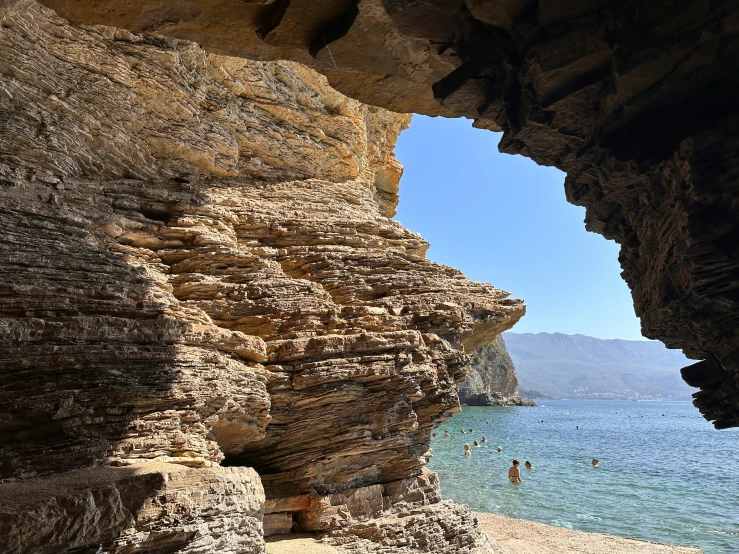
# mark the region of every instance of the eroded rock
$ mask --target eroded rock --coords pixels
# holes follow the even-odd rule
[[[512,326],[525,311],[522,302],[487,284],[470,282],[457,270],[427,261],[424,239],[392,220],[401,170],[391,151],[409,117],[364,105],[329,88],[324,77],[298,64],[248,61],[208,54],[192,43],[109,28],[76,28],[30,0],[16,0],[0,7],[0,112],[1,260],[0,331],[0,466],[1,490],[28,485],[46,491],[43,502],[79,506],[80,528],[70,528],[71,512],[18,523],[24,509],[10,506],[7,520],[17,536],[41,535],[53,519],[56,552],[84,548],[115,552],[261,551],[262,489],[271,505],[330,501],[348,507],[350,516],[324,530],[340,538],[353,529],[376,529],[360,541],[397,552],[408,547],[425,551],[468,552],[485,544],[468,511],[438,499],[438,489],[419,490],[433,425],[459,410],[455,387],[464,379],[468,348]],[[134,508],[124,502],[117,484],[77,487],[75,475],[134,476],[145,473]],[[286,514],[300,509],[269,512],[268,530],[288,530]],[[393,507],[412,497],[419,512],[407,516]],[[190,466],[181,473],[153,470],[162,463]],[[232,480],[254,475],[262,478],[242,490]],[[191,484],[201,477],[214,491]],[[35,551],[21,541],[15,551]]]
[[[477,127],[504,131],[500,151],[528,156],[539,164],[555,166],[568,173],[565,185],[568,201],[586,208],[586,228],[621,244],[620,261],[645,335],[704,362],[686,369],[683,376],[692,385],[701,387],[694,404],[719,428],[739,425],[739,238],[736,169],[739,92],[739,10],[735,2],[715,1],[683,3],[678,10],[671,0],[566,2],[551,0],[449,0],[406,2],[387,0],[296,0],[266,4],[193,0],[177,2],[102,0],[44,0],[63,15],[76,22],[101,23],[195,40],[212,51],[262,59],[293,59],[322,70],[334,87],[365,102],[399,111],[473,118]]]

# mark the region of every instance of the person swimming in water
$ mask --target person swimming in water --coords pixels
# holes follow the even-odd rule
[[[464,446],[465,453],[463,454],[467,457],[469,457],[471,456],[471,452],[470,445],[467,443],[465,443]]]
[[[525,467],[526,469],[533,470],[534,468],[531,463],[530,461],[525,461]]]
[[[468,431],[469,433],[473,433],[473,429],[471,427]]]
[[[473,443],[474,446],[476,447],[480,447],[480,445],[476,439]]]
[[[486,436],[483,435],[481,439],[482,444],[483,443],[487,442]]]
[[[599,467],[599,463],[597,459],[595,458],[593,458],[591,464],[592,462],[592,467],[597,468],[595,467]]]
[[[517,484],[522,482],[522,478],[521,480],[519,465],[520,463],[518,459],[514,459],[511,466],[508,471],[508,477],[511,482]]]
[[[488,420],[486,420],[485,423],[486,425],[489,424]]]
[[[432,433],[432,438],[437,438],[437,434],[436,433]]]
[[[502,447],[500,446],[498,446],[496,450],[497,453],[501,453],[502,451]]]
[[[450,437],[450,435],[448,431],[449,430],[444,430],[443,438],[444,437]]]

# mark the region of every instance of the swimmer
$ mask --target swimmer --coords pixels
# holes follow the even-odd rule
[[[465,429],[460,429],[461,433],[462,434],[466,434],[464,430]]]
[[[525,461],[525,468],[529,470],[533,470],[534,468],[531,463],[530,461]]]
[[[486,420],[485,423],[486,425],[490,423]]]
[[[498,446],[496,451],[497,453],[501,453],[502,451],[502,447],[500,446]]]
[[[433,439],[437,438],[437,434],[436,433],[432,433],[432,437]]]
[[[599,463],[597,459],[595,458],[593,458],[591,464],[592,462],[592,467],[597,468],[595,467],[599,467]]]
[[[576,430],[579,430],[579,426],[576,425]]]
[[[508,471],[508,477],[511,482],[517,484],[522,482],[520,475],[520,471],[519,466],[520,462],[516,459],[514,459],[511,466]]]
[[[470,457],[471,455],[470,445],[467,443],[465,443],[464,446],[465,453],[463,454],[467,457]]]
[[[450,437],[450,435],[448,431],[449,430],[444,430],[444,432],[443,437],[447,437],[446,438]]]
[[[476,447],[480,447],[480,445],[476,439],[473,443],[474,446]]]
[[[474,432],[473,431],[473,429],[471,428],[467,431],[470,433]]]
[[[487,442],[486,436],[482,436],[481,441],[483,443]]]

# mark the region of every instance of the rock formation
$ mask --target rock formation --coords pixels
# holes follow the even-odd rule
[[[739,425],[739,211],[736,178],[739,114],[739,4],[734,0],[676,3],[671,0],[564,2],[553,0],[355,0],[180,0],[44,0],[64,16],[78,22],[100,23],[194,40],[215,52],[261,59],[292,59],[320,69],[335,88],[359,100],[398,111],[470,117],[480,127],[504,131],[500,151],[528,156],[540,164],[557,166],[568,174],[565,185],[568,201],[587,208],[586,227],[621,244],[620,260],[644,334],[701,361],[682,370],[685,381],[704,390],[695,394],[695,404],[718,428]]]
[[[489,344],[480,347],[474,351],[466,380],[459,388],[458,395],[461,403],[472,406],[528,406],[535,405],[533,401],[521,397],[518,390],[518,382],[513,361],[509,355],[502,334]]]
[[[523,304],[489,285],[471,282],[455,269],[428,262],[423,238],[392,221],[402,169],[391,150],[408,117],[361,104],[329,88],[323,76],[294,63],[249,61],[208,54],[194,43],[105,27],[74,27],[31,0],[13,0],[0,3],[0,224],[3,240],[0,244],[0,552],[128,552],[263,552],[263,534],[300,530],[325,533],[349,552],[489,553],[496,545],[480,534],[468,509],[440,499],[437,478],[426,469],[431,428],[458,410],[456,387],[465,377],[468,353],[514,324],[524,311]]]

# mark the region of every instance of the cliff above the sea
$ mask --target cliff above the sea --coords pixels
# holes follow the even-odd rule
[[[263,553],[265,534],[322,533],[350,552],[488,553],[494,545],[479,529],[467,508],[441,499],[437,477],[426,469],[431,429],[460,409],[456,389],[465,378],[469,352],[512,326],[524,312],[523,303],[491,285],[469,281],[459,271],[426,260],[427,242],[392,219],[402,170],[391,151],[409,117],[359,103],[331,89],[322,75],[295,63],[250,61],[209,54],[194,43],[113,28],[72,26],[32,0],[0,3],[0,184],[2,188],[0,262],[0,532],[1,552],[180,552]]]
[[[480,347],[474,351],[468,372],[467,378],[459,388],[459,397],[461,403],[472,406],[530,406],[535,404],[531,399],[521,397],[518,390],[518,384],[514,364],[507,350],[502,334],[489,344]]]

